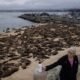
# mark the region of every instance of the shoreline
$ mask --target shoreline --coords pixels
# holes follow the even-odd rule
[[[2,63],[2,65],[5,69],[5,65],[6,66],[10,67],[8,68],[6,69],[7,70],[5,71],[13,75],[8,76],[10,77],[6,76],[7,74],[7,73],[6,74],[4,70],[3,72],[4,76],[3,75],[2,80],[23,80],[27,79],[28,80],[32,80],[33,71],[35,68],[37,64],[40,60],[41,60],[45,61],[43,63],[44,65],[51,64],[51,62],[55,61],[66,53],[64,53],[65,48],[66,50],[71,46],[76,46],[78,49],[79,47],[78,51],[79,53],[80,47],[80,27],[71,25],[57,24],[48,23],[46,24],[38,24],[37,28],[36,26],[35,26],[24,28],[20,28],[14,31],[15,32],[6,33],[4,33],[8,35],[6,37],[2,36],[0,39],[0,52],[1,50],[0,59],[0,63]],[[10,68],[10,70],[8,69]],[[15,74],[14,72],[15,70]],[[80,56],[80,53],[79,54]],[[21,76],[22,75],[24,76]]]

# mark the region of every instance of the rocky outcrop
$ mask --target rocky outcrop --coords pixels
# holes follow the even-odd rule
[[[18,17],[26,20],[29,20],[33,22],[39,23],[43,23],[50,22],[51,18],[49,17],[51,17],[48,13],[44,13],[38,14],[40,13],[36,14],[38,13],[35,14],[36,13],[31,14],[24,14]]]

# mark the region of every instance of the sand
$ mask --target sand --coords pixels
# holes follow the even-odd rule
[[[36,67],[38,63],[38,62],[33,59],[30,60],[32,61],[31,65],[27,67],[28,68],[23,70],[20,66],[20,70],[16,72],[10,76],[2,79],[3,80],[33,80],[33,74]],[[46,59],[43,63],[44,66],[48,65],[55,62],[56,61],[62,56],[68,53],[66,51],[68,50],[66,49],[63,51],[59,51],[59,54],[55,55],[56,56],[51,56],[50,59]],[[80,47],[78,47],[76,48],[77,54],[79,57],[80,55]]]

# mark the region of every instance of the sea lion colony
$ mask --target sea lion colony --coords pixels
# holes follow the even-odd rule
[[[5,77],[10,75],[15,72],[19,70],[19,66],[20,66],[24,69],[31,64],[30,58],[33,58],[38,61],[41,59],[45,59],[44,60],[49,58],[49,56],[58,54],[59,49],[60,50],[64,50],[62,49],[67,48],[71,46],[72,45],[80,46],[80,27],[75,25],[70,24],[72,25],[55,24],[47,24],[47,25],[35,27],[34,26],[30,28],[29,27],[24,29],[19,29],[15,30],[16,35],[12,35],[0,38],[0,66],[1,64],[0,69],[0,71],[1,77]]]

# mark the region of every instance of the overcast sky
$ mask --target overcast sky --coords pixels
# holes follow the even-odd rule
[[[59,9],[72,8],[80,8],[80,0],[0,0],[0,9]]]

